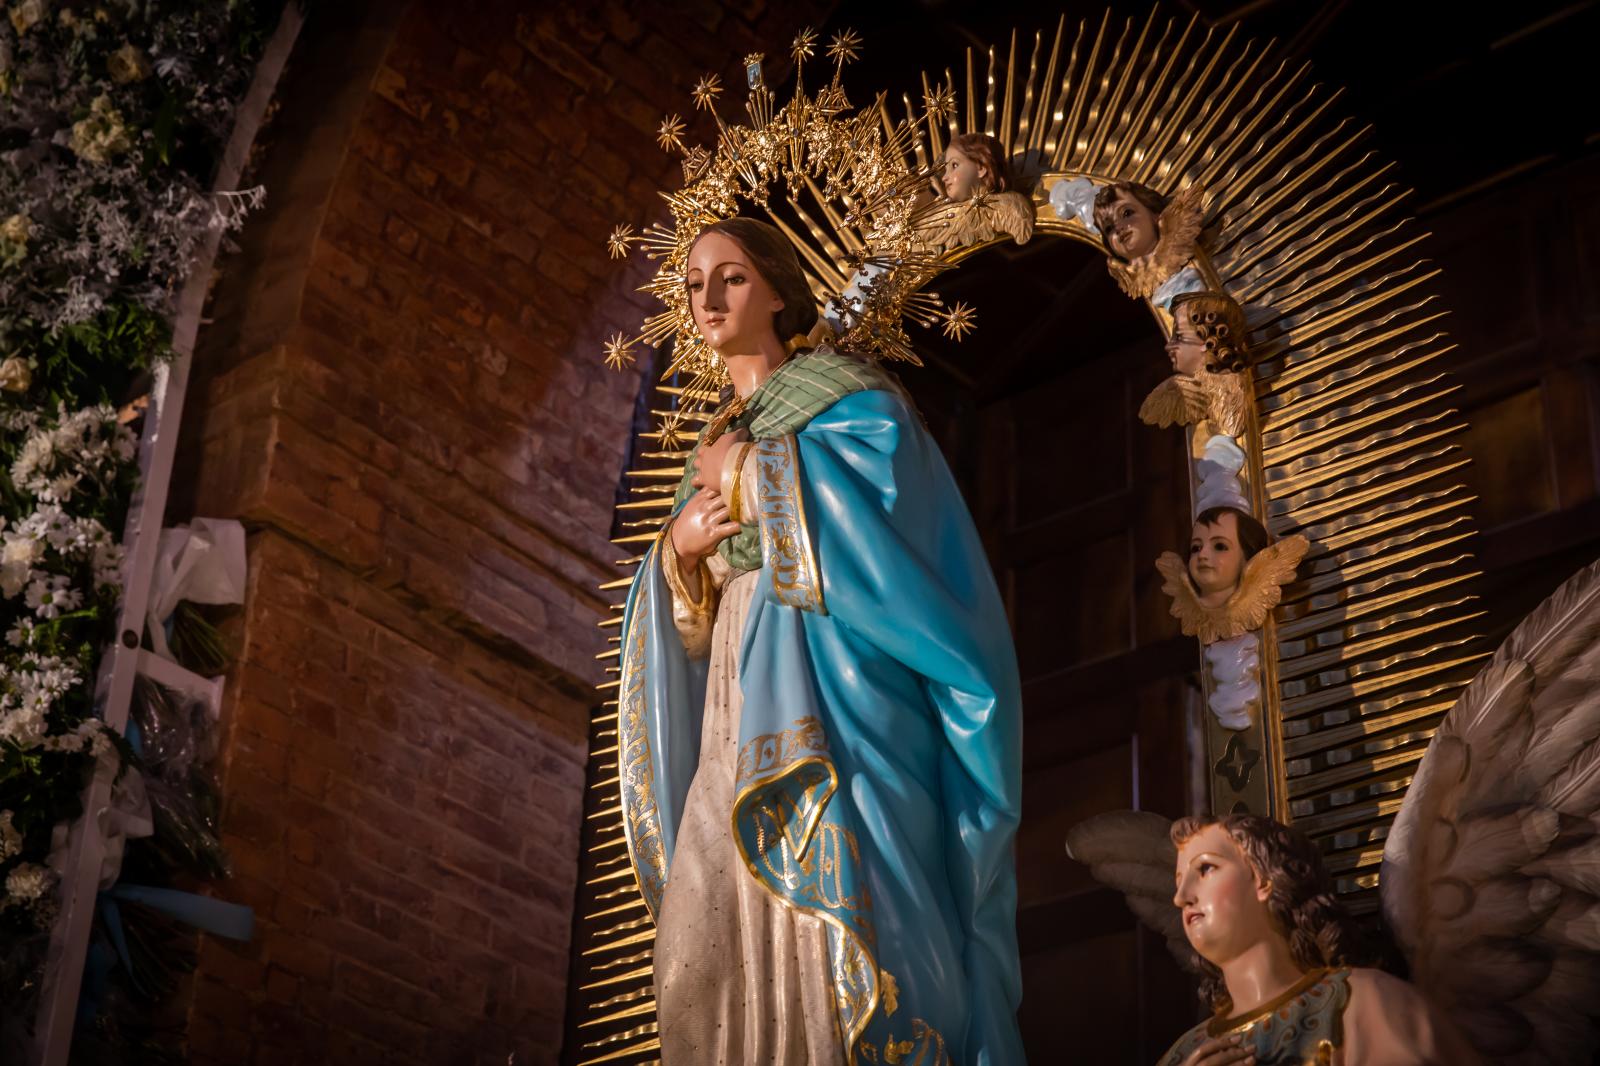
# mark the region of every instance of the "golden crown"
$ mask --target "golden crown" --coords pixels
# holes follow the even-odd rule
[[[916,135],[918,123],[937,123],[954,105],[950,87],[926,91],[920,115],[906,102],[906,118],[892,121],[884,95],[865,110],[853,110],[840,83],[844,66],[859,57],[861,38],[848,29],[832,37],[825,54],[833,63],[832,79],[812,96],[804,88],[805,62],[814,56],[819,37],[808,27],[794,38],[795,90],[781,109],[763,77],[761,53],[744,57],[747,124],[726,122],[715,107],[723,88],[716,74],[703,76],[692,91],[695,107],[710,112],[719,129],[714,151],[684,144],[685,121],[677,114],[664,117],[657,135],[662,149],[681,153],[684,182],[679,190],[663,193],[672,219],[635,234],[632,225],[618,225],[607,241],[612,258],[624,258],[635,243],[660,266],[642,290],[653,293],[667,308],[645,319],[637,336],[614,335],[605,346],[605,361],[617,370],[634,360],[633,347],[673,341],[672,358],[662,378],[686,375],[677,410],[663,414],[662,443],[674,446],[684,419],[702,414],[729,378],[719,355],[705,344],[694,321],[685,284],[687,253],[706,226],[739,214],[741,206],[779,227],[793,242],[813,292],[838,326],[835,346],[866,356],[921,364],[904,329],[905,318],[929,327],[943,321],[947,334],[958,339],[973,326],[970,307],[945,308],[939,296],[922,287],[949,265],[916,238],[937,205],[916,203],[933,170]],[[784,196],[774,202],[779,182]]]

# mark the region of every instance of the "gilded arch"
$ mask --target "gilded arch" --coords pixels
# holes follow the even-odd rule
[[[1308,69],[1274,59],[1271,47],[1161,15],[1120,21],[1108,11],[1097,24],[1059,25],[1023,55],[1014,32],[1006,51],[966,56],[963,76],[923,77],[921,104],[879,96],[857,131],[882,147],[897,176],[877,186],[904,196],[958,132],[993,135],[1034,183],[1035,231],[1100,247],[1081,220],[1057,216],[1048,193],[1062,181],[1139,182],[1169,193],[1197,184],[1210,191],[1205,230],[1193,266],[1207,287],[1227,292],[1248,309],[1255,357],[1249,373],[1245,482],[1255,513],[1275,535],[1304,534],[1313,547],[1260,633],[1260,698],[1247,729],[1232,731],[1207,715],[1207,759],[1213,808],[1245,807],[1291,820],[1319,841],[1354,908],[1370,910],[1385,834],[1431,733],[1484,654],[1471,630],[1468,494],[1452,475],[1465,463],[1450,440],[1464,425],[1445,404],[1452,389],[1439,360],[1451,350],[1427,287],[1435,272],[1414,256],[1424,234],[1399,210],[1405,191],[1384,180],[1388,169],[1361,149],[1362,130],[1336,115],[1337,92],[1311,83]],[[819,297],[839,293],[851,282],[851,266],[896,258],[875,246],[867,219],[886,202],[825,195],[827,187],[806,178],[786,204],[749,197],[803,245]],[[902,297],[909,316],[948,323],[951,310],[925,298],[940,272],[958,267],[991,241],[964,246],[929,265],[898,251],[911,278]],[[650,540],[668,501],[644,489],[630,506],[628,545]],[[635,999],[630,1034],[586,1049],[582,1059],[649,1048],[652,1028]],[[749,105],[752,127],[718,125],[733,151],[775,114],[771,99]],[[664,477],[683,457],[669,428],[655,457],[669,464],[639,473]],[[639,945],[644,934],[630,924],[621,940],[598,937],[592,951]],[[675,400],[711,399],[703,384],[667,390]],[[1190,442],[1192,484],[1205,441]],[[756,57],[751,100],[763,91]]]

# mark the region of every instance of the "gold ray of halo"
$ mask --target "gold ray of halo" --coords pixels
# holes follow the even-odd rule
[[[921,77],[921,100],[903,93],[905,119],[894,122],[883,97],[852,114],[837,79],[847,55],[835,55],[834,85],[776,112],[782,140],[795,198],[773,197],[767,211],[799,248],[808,278],[817,289],[836,291],[847,281],[847,264],[875,261],[872,210],[886,193],[852,190],[844,143],[868,137],[876,160],[911,178],[938,161],[949,138],[965,131],[989,131],[1014,158],[1034,155],[1052,175],[1143,182],[1169,192],[1198,181],[1212,193],[1202,273],[1249,305],[1257,331],[1252,463],[1272,530],[1302,530],[1316,542],[1305,570],[1262,636],[1286,663],[1281,677],[1271,655],[1272,711],[1280,724],[1276,769],[1287,808],[1333,850],[1347,889],[1376,884],[1374,841],[1397,806],[1417,750],[1482,654],[1473,646],[1467,508],[1473,497],[1458,484],[1460,416],[1444,402],[1454,388],[1435,368],[1449,353],[1429,284],[1439,271],[1406,255],[1423,237],[1397,216],[1401,191],[1388,183],[1390,168],[1359,148],[1368,130],[1334,113],[1339,93],[1311,83],[1305,66],[1281,60],[1273,46],[1240,38],[1237,21],[1223,30],[1151,14],[1115,28],[1109,8],[1094,25],[1058,18],[1047,59],[1038,33],[1022,75],[1013,31],[1003,64],[995,48],[965,50],[964,97],[951,70]],[[697,170],[667,201],[673,221],[627,237],[669,267],[678,248],[676,230],[734,213],[778,179],[752,158],[735,162],[686,148]],[[675,344],[672,371],[686,373],[691,385],[667,396],[669,423],[652,435],[660,462],[679,465],[716,383],[699,337],[666,331]],[[947,326],[971,314],[964,305],[946,308],[926,291],[904,301],[906,316]],[[717,117],[719,156],[756,151],[762,139]],[[633,519],[618,542],[637,552],[654,537],[659,517]],[[665,299],[682,292],[681,270],[645,287]],[[903,336],[889,336],[879,354],[916,357]],[[1048,205],[1042,206],[1038,228],[1060,233]],[[1344,760],[1337,768],[1303,761],[1324,754]],[[945,266],[918,266],[922,285]],[[986,59],[982,100],[977,92],[979,58]],[[630,995],[633,987],[622,981],[607,994]],[[639,493],[646,513],[661,496]],[[616,788],[608,773],[597,793]],[[616,744],[615,730],[595,750]]]

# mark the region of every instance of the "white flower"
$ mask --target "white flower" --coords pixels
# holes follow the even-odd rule
[[[14,647],[20,647],[28,643],[31,639],[35,624],[31,619],[21,616],[7,634],[7,642]]]
[[[14,815],[11,810],[0,811],[0,862],[4,862],[20,852],[22,844],[22,838],[20,833],[15,827],[13,820]]]
[[[4,537],[4,546],[0,550],[0,562],[9,563],[19,563],[29,567],[37,563],[43,558],[45,547],[38,537],[17,532],[7,531],[0,535]]]
[[[27,563],[7,561],[0,564],[0,593],[7,599],[14,598],[22,592],[36,573]]]
[[[11,871],[6,880],[7,902],[30,903],[41,898],[53,886],[54,874],[47,867],[33,863],[20,863]]]
[[[82,477],[82,473],[60,474],[50,481],[40,494],[42,499],[63,503],[70,501],[73,493]],[[3,368],[0,368],[0,375],[3,375]]]
[[[113,542],[106,536],[95,543],[92,565],[94,569],[94,583],[96,588],[121,583],[121,569],[124,559],[124,551],[121,546]]]
[[[8,741],[25,750],[37,747],[45,737],[46,727],[43,712],[34,706],[19,706],[0,713],[0,741]]]
[[[71,611],[81,605],[82,593],[70,587],[70,578],[59,575],[41,575],[28,586],[25,601],[41,618],[50,619],[57,617],[62,611]]]

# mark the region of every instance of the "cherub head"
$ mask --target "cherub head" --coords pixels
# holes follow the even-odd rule
[[[1207,508],[1196,517],[1187,554],[1187,568],[1201,604],[1206,607],[1218,607],[1225,603],[1237,587],[1245,564],[1268,544],[1268,533],[1257,520],[1240,509],[1229,506]]]
[[[1170,306],[1174,321],[1173,332],[1165,347],[1177,373],[1195,377],[1202,369],[1213,373],[1239,372],[1247,365],[1246,335],[1247,330],[1242,307],[1224,292],[1202,291],[1177,295]]]
[[[709,225],[699,234],[687,257],[685,282],[694,318],[707,344],[719,351],[740,355],[758,350],[762,339],[774,334],[780,344],[810,331],[818,319],[816,305],[791,243],[774,226],[738,216]]]
[[[1302,834],[1270,818],[1243,814],[1217,818],[1207,815],[1179,819],[1171,828],[1171,839],[1178,849],[1173,903],[1180,909],[1186,938],[1195,953],[1194,964],[1201,974],[1201,997],[1219,1015],[1232,1007],[1221,972],[1225,966],[1268,938],[1281,940],[1302,970],[1350,964],[1360,949],[1355,927],[1334,896],[1332,882],[1316,846]]]
[[[1108,253],[1120,261],[1128,262],[1153,252],[1160,238],[1160,216],[1170,202],[1167,197],[1144,185],[1130,182],[1116,182],[1102,187],[1094,198],[1093,219]]]
[[[967,201],[977,194],[1007,191],[1016,186],[1007,164],[1004,149],[994,137],[980,133],[968,133],[955,136],[946,149],[940,183],[946,197],[953,201]]]

